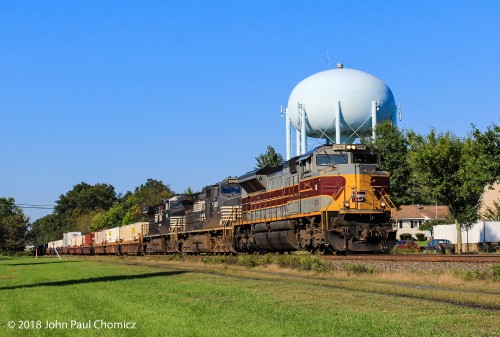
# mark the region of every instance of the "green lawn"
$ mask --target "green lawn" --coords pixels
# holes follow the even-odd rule
[[[235,266],[205,265],[198,262],[166,261],[166,257],[115,257],[67,258],[14,258],[0,257],[0,336],[500,336],[500,294],[497,284],[486,283],[486,291],[471,293],[470,284],[463,289],[436,288],[437,298],[432,297],[432,289],[420,288],[410,282],[395,282],[376,274],[359,276],[334,273],[320,276],[292,271],[285,271],[272,267],[247,269]],[[477,307],[487,301],[488,310]],[[112,329],[102,325],[110,323],[117,325]],[[9,321],[16,326],[10,330]],[[52,329],[46,327],[47,321]],[[477,298],[469,301],[468,297]]]

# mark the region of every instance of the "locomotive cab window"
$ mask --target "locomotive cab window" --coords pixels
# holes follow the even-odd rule
[[[378,164],[378,156],[374,154],[366,153],[354,153],[353,156],[353,163],[372,164]]]
[[[307,159],[307,160],[302,161],[301,165],[302,167],[302,171],[303,173],[307,173],[311,171],[311,159]]]
[[[318,154],[316,157],[316,165],[321,166],[326,166],[342,164],[347,164],[348,162],[348,158],[347,154]]]
[[[241,193],[241,187],[239,186],[234,186],[225,185],[221,186],[221,194],[225,196],[233,196],[240,195]]]

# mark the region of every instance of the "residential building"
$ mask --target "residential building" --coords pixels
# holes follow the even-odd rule
[[[396,221],[393,225],[397,231],[397,237],[405,233],[409,233],[415,238],[417,233],[423,233],[428,239],[431,235],[431,232],[420,230],[420,226],[427,220],[444,220],[447,218],[449,211],[447,206],[435,205],[403,205],[399,207]]]

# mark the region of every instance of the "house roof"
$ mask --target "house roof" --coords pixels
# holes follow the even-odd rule
[[[399,207],[397,216],[399,220],[411,219],[420,220],[446,219],[449,213],[448,207],[439,205],[403,205]]]

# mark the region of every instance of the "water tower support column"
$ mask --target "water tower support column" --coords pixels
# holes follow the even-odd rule
[[[340,144],[340,112],[341,110],[340,101],[339,99],[336,103],[335,116],[335,128],[336,144]]]
[[[290,125],[291,127],[291,122],[288,115],[288,109],[286,109],[285,113],[286,133],[286,158],[288,161],[291,157],[291,150],[292,146],[291,135],[291,130]]]
[[[378,105],[377,101],[372,101],[371,117],[372,121],[372,138],[375,139],[376,135],[375,129],[377,124],[377,111]]]
[[[296,155],[299,156],[301,155],[301,147],[300,145],[301,141],[301,137],[300,132],[297,128],[296,130]]]
[[[307,152],[306,137],[306,112],[304,108],[302,108],[301,119],[301,154],[303,154]]]

